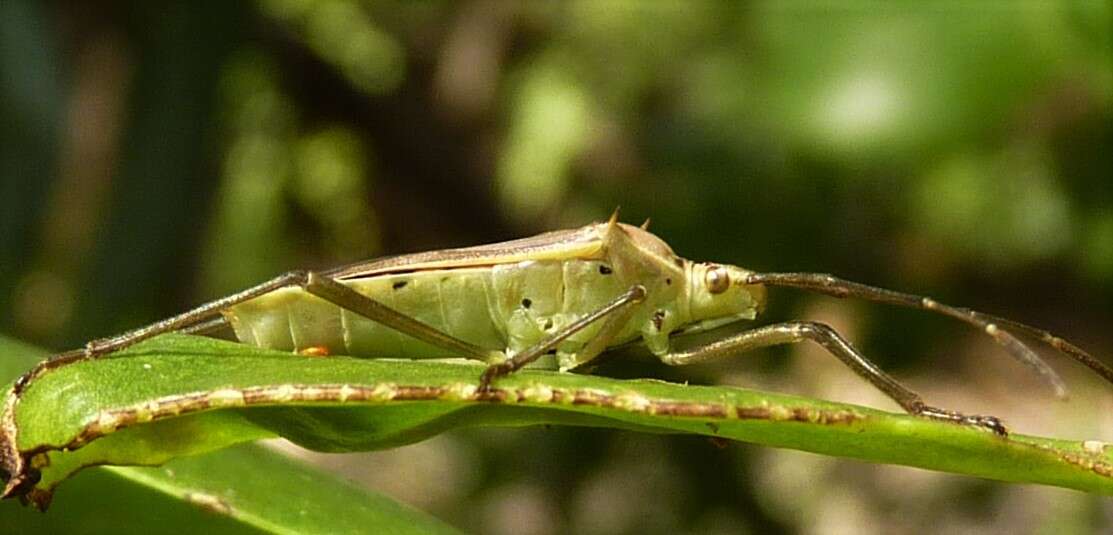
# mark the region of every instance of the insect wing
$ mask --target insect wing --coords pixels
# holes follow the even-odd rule
[[[341,280],[362,278],[394,273],[461,267],[487,266],[533,260],[547,260],[573,258],[597,258],[603,253],[603,242],[596,225],[590,225],[578,229],[555,231],[521,239],[471,247],[424,252],[378,259],[357,263],[328,272],[328,275]]]

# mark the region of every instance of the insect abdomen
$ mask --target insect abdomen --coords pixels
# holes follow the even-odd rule
[[[608,266],[598,261],[572,259],[560,261],[524,262],[482,267],[419,271],[340,281],[353,289],[427,325],[485,349],[516,352],[534,344],[573,320],[594,310],[621,293],[622,286]],[[324,348],[329,353],[363,357],[424,358],[458,356],[317,298],[298,288],[286,288],[233,307],[225,313],[241,342],[275,349],[299,351],[311,348]],[[597,329],[588,328],[562,345],[562,350],[574,351]]]
[[[485,349],[501,350],[505,348],[505,337],[490,312],[490,295],[489,268],[466,268],[450,270],[433,270],[347,281],[346,284],[396,310],[441,331]],[[344,309],[342,315],[348,338],[350,355],[370,357],[429,358],[451,356],[459,356],[362,317]]]
[[[311,295],[299,288],[285,288],[230,308],[225,314],[241,342],[274,349],[300,351],[309,348],[325,348],[330,353],[362,357],[425,358],[453,356],[443,349],[435,347]],[[505,338],[494,323],[488,304],[489,268],[427,271],[348,280],[343,283],[395,310],[440,330],[484,348],[500,350],[505,349]]]

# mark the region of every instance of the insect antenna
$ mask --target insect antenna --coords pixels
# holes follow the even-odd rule
[[[1084,350],[1046,330],[1035,327],[1006,318],[970,311],[987,320],[1024,333],[1037,339],[1049,346],[1083,364],[1113,384],[1113,369],[1094,357]]]
[[[977,327],[990,336],[1013,357],[1033,370],[1054,389],[1056,397],[1063,398],[1067,397],[1067,388],[1057,373],[1032,350],[1006,329],[1010,329],[1033,337],[1089,368],[1109,382],[1113,384],[1113,369],[1080,348],[1047,331],[1018,322],[968,309],[944,304],[927,297],[890,290],[845,280],[827,274],[809,273],[750,273],[745,280],[744,284],[760,284],[795,288],[840,298],[853,297],[869,301],[930,311],[951,317]]]

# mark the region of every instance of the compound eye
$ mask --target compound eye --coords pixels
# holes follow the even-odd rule
[[[713,267],[707,271],[705,281],[709,292],[713,294],[717,294],[725,292],[730,286],[730,279],[726,270],[721,267]]]

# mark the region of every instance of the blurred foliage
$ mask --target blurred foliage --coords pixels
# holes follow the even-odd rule
[[[323,267],[376,255],[500,240],[604,218],[618,205],[630,223],[652,217],[652,228],[685,256],[775,270],[817,270],[932,295],[1052,328],[1109,360],[1113,340],[1113,7],[1100,1],[893,5],[866,1],[722,3],[582,1],[564,3],[295,1],[154,5],[138,2],[79,3],[11,0],[0,7],[0,330],[58,349],[158,318],[292,267]],[[615,532],[910,532],[929,522],[938,530],[1107,532],[1113,515],[1101,501],[1073,493],[1002,485],[748,447],[719,450],[697,439],[555,429],[463,432],[371,457],[313,457],[394,493],[465,529],[494,533]],[[1073,402],[1058,405],[1042,394],[1020,395],[1035,384],[974,332],[922,315],[774,292],[770,318],[808,317],[831,322],[883,364],[941,405],[1000,415],[1021,431],[1079,438],[1113,438],[1110,388],[1060,365],[1075,388]],[[892,407],[820,350],[802,347],[770,351],[721,365],[674,371],[634,358],[602,370],[614,375],[728,382]]]

